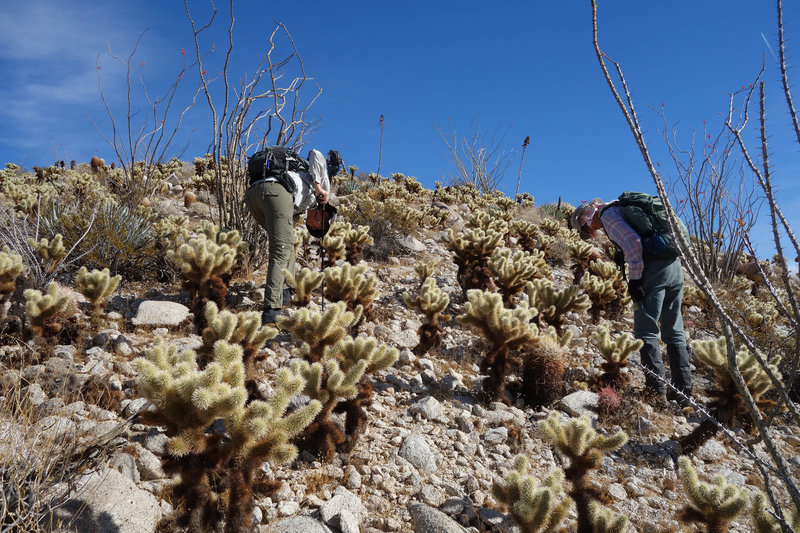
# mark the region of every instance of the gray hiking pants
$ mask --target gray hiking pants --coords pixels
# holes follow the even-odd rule
[[[642,365],[660,377],[664,378],[665,372],[658,342],[660,336],[666,345],[672,381],[676,388],[687,394],[691,392],[691,373],[681,311],[683,280],[683,272],[679,259],[673,260],[646,260],[642,281],[645,297],[635,305],[634,318],[634,336],[643,341],[644,345],[640,351]],[[654,378],[646,375],[646,387],[650,390],[660,393],[665,392],[665,385]]]
[[[295,270],[295,256],[294,203],[292,197],[283,186],[276,182],[260,182],[250,187],[245,194],[245,202],[249,211],[259,225],[266,230],[268,237],[268,246],[269,258],[264,299],[264,308],[281,309],[283,300],[283,289],[288,287],[285,284],[284,268],[294,274]]]

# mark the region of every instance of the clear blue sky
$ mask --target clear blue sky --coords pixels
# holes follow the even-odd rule
[[[532,141],[524,160],[521,189],[534,195],[537,204],[563,199],[574,204],[598,196],[609,199],[626,189],[655,190],[640,155],[602,77],[592,46],[589,1],[531,2],[261,2],[237,1],[232,77],[251,72],[265,53],[273,19],[284,22],[293,34],[308,72],[324,90],[311,112],[322,121],[307,147],[338,148],[347,163],[372,172],[378,165],[379,115],[385,115],[382,173],[399,172],[418,177],[428,188],[437,180],[446,181],[450,170],[435,125],[466,133],[473,118],[485,130],[510,127],[507,142],[518,147],[527,134]],[[106,53],[106,41],[117,54],[127,55],[140,32],[149,27],[135,58],[153,95],[163,93],[183,63],[182,47],[190,58],[194,46],[182,1],[4,0],[0,6],[0,73],[0,163],[15,162],[29,168],[59,159],[85,161],[96,153],[111,161],[110,150],[85,116],[89,114],[107,131],[109,126],[98,95],[95,62],[99,53],[104,87],[118,120],[125,114],[123,75]],[[678,121],[686,134],[701,128],[703,120],[716,124],[727,109],[727,93],[751,82],[766,60],[774,170],[784,211],[792,215],[800,209],[800,148],[792,140],[786,108],[779,93],[777,64],[766,43],[776,48],[775,6],[770,2],[735,0],[653,2],[600,0],[600,41],[603,49],[622,64],[656,160],[667,163],[658,132],[660,118],[649,108],[664,105],[670,120]],[[184,120],[183,135],[193,132],[184,160],[204,154],[211,135],[206,103],[201,98]],[[800,58],[800,6],[796,0],[785,1],[789,57]],[[226,6],[218,0],[221,11],[207,43],[214,41],[218,50],[206,58],[211,68],[218,69],[226,41]],[[519,158],[510,164],[502,189],[513,195],[519,168]],[[194,71],[184,78],[178,103],[185,104],[197,78]],[[199,21],[208,15],[207,1],[189,0]]]

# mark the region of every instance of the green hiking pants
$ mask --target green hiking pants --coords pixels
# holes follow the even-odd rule
[[[685,344],[685,336],[681,311],[683,280],[683,272],[679,258],[672,260],[646,260],[642,280],[645,298],[637,303],[637,307],[634,312],[634,334],[636,338],[644,340],[656,340],[660,337],[667,344]]]
[[[634,314],[634,336],[644,341],[644,345],[640,351],[641,361],[643,366],[663,379],[665,372],[658,342],[659,336],[667,346],[667,353],[670,366],[672,381],[676,388],[687,394],[691,392],[691,373],[681,311],[683,280],[683,271],[679,259],[672,260],[646,260],[642,280],[645,297],[636,304]],[[646,388],[662,394],[665,390],[664,384],[648,375],[646,379]]]
[[[294,220],[294,203],[292,197],[283,186],[276,182],[262,182],[250,187],[245,194],[245,202],[249,211],[259,225],[266,230],[268,238],[268,249],[269,257],[264,299],[264,308],[281,309],[283,299],[283,289],[286,288],[283,269],[295,273],[295,252],[294,243],[295,239]]]

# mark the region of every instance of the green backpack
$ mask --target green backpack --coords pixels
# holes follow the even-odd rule
[[[626,191],[615,202],[611,202],[606,208],[612,205],[619,207],[625,219],[641,237],[644,257],[662,259],[673,259],[679,256],[679,244],[670,232],[666,211],[659,197],[650,195],[645,193]],[[687,231],[685,226],[681,220],[677,219],[681,231],[686,235]]]

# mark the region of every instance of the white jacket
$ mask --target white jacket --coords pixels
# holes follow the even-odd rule
[[[295,181],[295,187],[294,202],[296,210],[304,210],[316,206],[316,196],[314,183],[319,183],[323,190],[330,191],[330,182],[327,172],[327,167],[325,158],[321,152],[315,149],[311,149],[308,156],[309,168],[309,172],[298,173],[290,170],[287,174]]]

